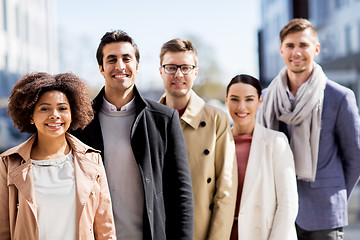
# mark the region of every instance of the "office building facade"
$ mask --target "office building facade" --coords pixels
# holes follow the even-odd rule
[[[43,71],[53,73],[58,72],[58,53],[57,32],[55,10],[55,0],[0,0],[0,82],[1,86],[0,91],[0,151],[5,149],[17,143],[23,136],[19,134],[17,130],[13,128],[11,120],[6,118],[6,110],[8,98],[13,85],[24,73]]]

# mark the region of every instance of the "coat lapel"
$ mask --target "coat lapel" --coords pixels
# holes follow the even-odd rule
[[[31,149],[34,142],[36,138],[36,135],[34,135],[23,143],[5,152],[3,155],[8,155],[12,160],[8,162],[8,167],[9,171],[8,176],[9,176],[8,181],[8,185],[13,184],[27,201],[34,215],[35,219],[37,219],[37,213],[35,201],[34,183],[33,183],[31,163],[30,156]]]
[[[35,204],[33,180],[31,170],[31,161],[26,161],[25,163],[10,171],[9,173],[9,177],[8,184],[9,184],[13,183],[21,194],[22,194],[29,203],[33,211],[35,216],[36,216],[35,208]]]
[[[84,144],[74,137],[68,134],[67,139],[71,146],[73,151],[74,171],[75,172],[76,186],[77,202],[76,207],[77,211],[76,218],[78,223],[80,221],[80,217],[84,209],[85,205],[89,198],[92,190],[96,181],[100,176],[101,172],[101,165],[93,161],[86,158],[85,153],[91,148]]]
[[[264,131],[264,127],[256,123],[253,135],[248,162],[245,176],[243,189],[241,197],[240,210],[245,206],[248,199],[254,187],[253,187],[256,182],[260,177],[258,173],[264,160],[264,155],[266,147],[266,141],[262,140],[266,137],[266,132]]]
[[[202,99],[191,89],[190,92],[190,98],[185,110],[183,114],[180,119],[195,129],[197,129],[199,126],[203,116],[203,114],[200,114],[204,108],[205,104],[204,100]],[[166,97],[165,92],[160,99],[158,103],[165,104],[166,102]]]
[[[199,97],[193,90],[190,90],[191,92],[190,100],[189,101],[185,111],[181,117],[181,120],[185,122],[195,129],[199,127],[201,121],[204,120],[203,117],[202,111],[205,106],[205,104],[204,100]]]
[[[99,176],[100,174],[100,167],[95,163],[90,162],[90,161],[85,159],[77,154],[79,153],[74,153],[74,166],[76,181],[76,187],[78,199],[80,204],[83,205],[87,202],[87,200],[95,182]]]

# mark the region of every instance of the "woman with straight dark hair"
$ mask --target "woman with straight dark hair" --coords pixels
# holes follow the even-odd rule
[[[256,122],[256,113],[262,102],[262,91],[261,86],[258,80],[251,76],[243,74],[235,76],[231,81],[227,87],[226,94],[226,103],[233,121],[232,133],[235,141],[238,170],[238,190],[236,207],[232,232],[230,240],[251,240],[255,239],[266,240],[271,239],[278,240],[288,240],[297,239],[295,228],[295,221],[298,209],[298,200],[296,180],[293,157],[286,136],[282,133],[265,128]]]

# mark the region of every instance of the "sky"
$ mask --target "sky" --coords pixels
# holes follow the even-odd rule
[[[236,74],[245,73],[258,77],[258,63],[257,32],[260,22],[258,0],[184,0],[180,1],[162,0],[130,0],[126,1],[120,0],[57,0],[57,25],[59,32],[60,72],[71,71],[85,79],[93,87],[100,88],[105,83],[99,71],[95,56],[96,50],[102,36],[108,31],[120,29],[125,31],[134,39],[140,50],[140,64],[136,84],[140,89],[161,88],[162,82],[159,72],[159,55],[162,44],[174,38],[185,38],[196,37],[204,54],[199,51],[199,76],[201,72],[201,61],[212,60],[216,62],[221,72],[220,82],[226,85]],[[203,55],[206,59],[201,59]]]

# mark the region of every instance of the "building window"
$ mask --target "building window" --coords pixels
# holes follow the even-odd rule
[[[16,34],[18,38],[20,35],[20,13],[19,6],[16,7],[16,13],[15,11],[16,17]]]
[[[348,5],[349,1],[350,0],[335,0],[335,8],[338,8],[336,9],[341,8],[345,6]]]
[[[346,54],[350,54],[351,52],[351,28],[350,26],[346,26],[345,29],[345,46]]]
[[[357,35],[358,42],[357,40],[358,44],[357,49],[359,53],[360,51],[360,22],[358,22],[358,37]]]
[[[320,27],[326,25],[328,19],[328,15],[330,15],[329,11],[329,5],[328,0],[318,0],[313,5],[315,9],[311,15],[315,18],[317,22],[316,27]]]
[[[29,13],[26,13],[25,18],[26,19],[25,26],[25,39],[28,44],[29,42],[29,24],[30,26],[29,17]]]
[[[6,72],[9,70],[9,61],[7,53],[5,56],[5,68],[4,68]]]
[[[4,31],[7,31],[7,0],[3,0],[3,27]]]

